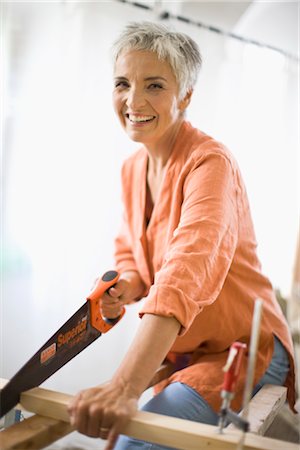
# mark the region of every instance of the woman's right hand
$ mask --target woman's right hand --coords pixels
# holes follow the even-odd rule
[[[113,319],[119,317],[121,313],[123,306],[133,302],[140,298],[145,290],[145,286],[139,275],[137,271],[130,271],[122,273],[118,281],[113,287],[109,288],[107,292],[102,296],[100,306],[101,304],[101,312],[102,316],[108,318]]]

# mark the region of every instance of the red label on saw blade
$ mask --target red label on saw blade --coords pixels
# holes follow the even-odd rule
[[[43,364],[45,363],[56,354],[56,343],[54,343],[48,347],[41,352],[40,356],[40,360],[41,364]]]

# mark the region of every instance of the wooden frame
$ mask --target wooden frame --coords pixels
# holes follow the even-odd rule
[[[127,435],[137,438],[184,450],[199,450],[199,448],[209,448],[213,450],[224,450],[235,449],[239,442],[243,441],[243,450],[283,450],[283,441],[264,437],[251,432],[243,436],[241,432],[230,426],[224,430],[224,434],[220,434],[217,427],[152,413],[138,412],[122,432]],[[40,388],[35,388],[21,395],[21,407],[36,414],[23,421],[8,428],[0,433],[0,450],[27,449],[40,449],[73,431],[69,421],[67,405],[73,396]],[[270,423],[285,400],[286,396],[286,388],[275,386],[265,387],[265,395],[260,390],[260,398],[254,397],[252,406],[250,410],[250,430],[262,433],[267,424],[266,419]],[[299,450],[299,445],[288,442],[284,442],[284,450]],[[4,386],[5,380],[0,380],[0,385]],[[259,409],[256,407],[259,401]]]
[[[248,412],[249,418],[250,432],[263,436],[274,420],[277,414],[286,402],[287,388],[281,386],[271,385],[264,385],[252,399],[249,404],[249,408]],[[230,424],[227,429],[231,430],[235,428],[234,425]],[[242,415],[241,411],[240,415]]]

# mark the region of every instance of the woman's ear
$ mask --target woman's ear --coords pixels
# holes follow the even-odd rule
[[[188,91],[187,92],[183,99],[179,101],[179,108],[181,112],[184,112],[185,110],[188,106],[191,100],[192,94],[193,94],[193,90],[192,89]]]

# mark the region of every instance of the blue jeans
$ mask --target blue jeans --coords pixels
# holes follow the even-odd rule
[[[174,382],[166,387],[162,392],[152,398],[149,402],[145,404],[142,410],[185,419],[211,425],[217,425],[219,420],[218,414],[212,410],[205,400],[194,390],[188,386],[179,382]],[[274,336],[274,350],[272,360],[266,372],[257,385],[253,388],[253,396],[265,384],[283,385],[289,370],[288,354],[278,339]],[[121,435],[116,443],[115,450],[172,450],[170,447],[162,446]]]

